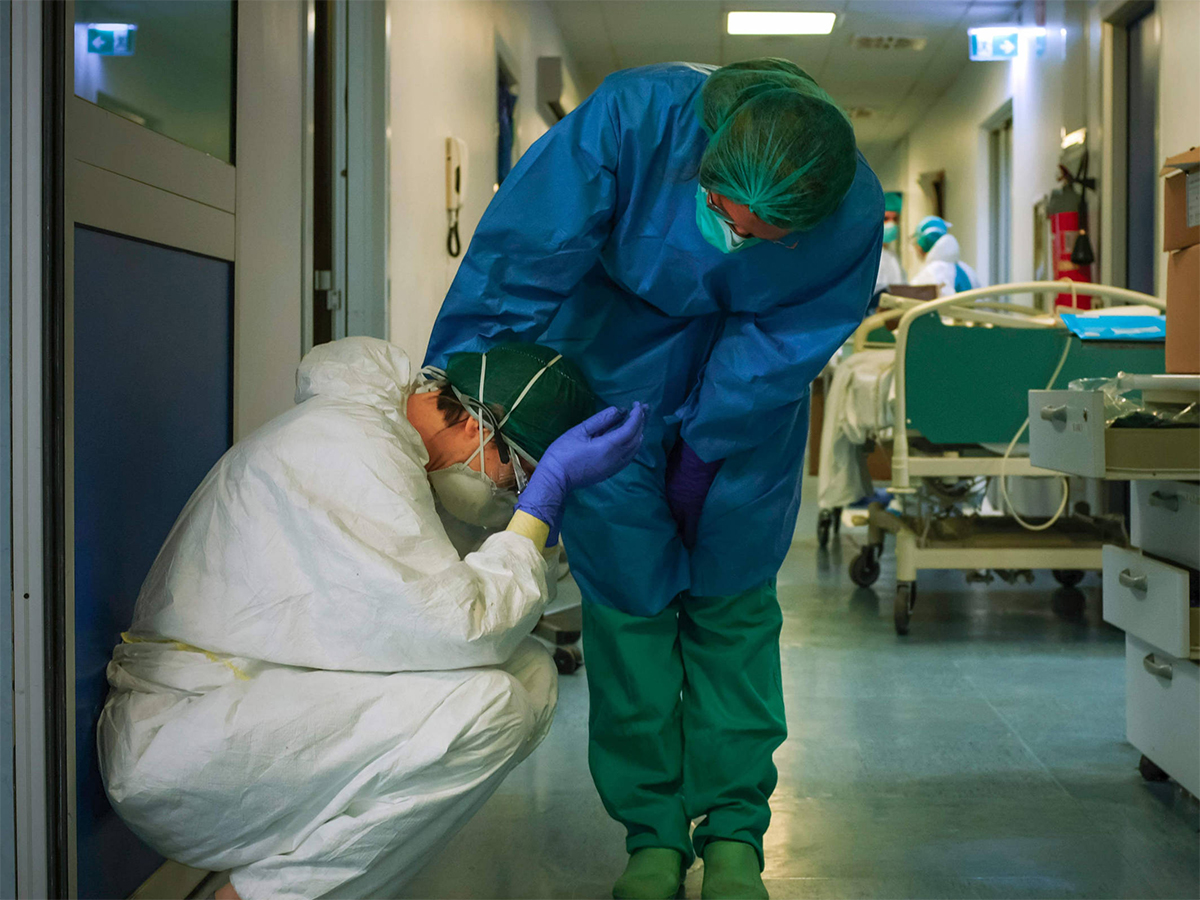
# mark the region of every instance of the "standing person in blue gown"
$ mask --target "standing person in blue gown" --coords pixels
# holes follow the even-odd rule
[[[530,148],[501,186],[481,221],[434,327],[427,363],[438,365],[454,351],[478,351],[511,340],[549,344],[578,362],[599,397],[613,405],[649,404],[644,445],[636,461],[616,477],[571,496],[562,530],[584,600],[584,647],[591,699],[589,762],[607,811],[626,827],[629,864],[613,889],[617,898],[673,898],[696,854],[705,860],[704,898],[763,897],[763,843],[777,774],[771,756],[786,735],[779,648],[781,621],[774,579],[791,542],[800,499],[810,383],[863,317],[878,272],[884,214],[881,186],[856,147],[850,121],[808,74],[789,61],[764,59],[722,67],[666,63],[614,73],[579,107]]]

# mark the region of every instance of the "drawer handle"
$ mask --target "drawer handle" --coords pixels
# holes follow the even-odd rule
[[[1169,663],[1162,663],[1155,660],[1155,656],[1152,652],[1143,659],[1143,666],[1148,673],[1166,680],[1171,680],[1173,676],[1172,665]]]
[[[1145,593],[1148,589],[1148,579],[1146,575],[1134,575],[1129,568],[1119,572],[1118,580],[1121,585],[1131,590]]]
[[[1041,420],[1066,423],[1067,419],[1067,408],[1064,404],[1057,406],[1042,406],[1040,413]]]
[[[1179,509],[1179,496],[1176,494],[1166,494],[1159,491],[1155,491],[1150,494],[1149,501],[1149,505],[1163,508],[1176,513]]]

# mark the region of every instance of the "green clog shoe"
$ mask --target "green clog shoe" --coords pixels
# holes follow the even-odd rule
[[[624,872],[614,885],[612,894],[615,900],[673,900],[678,897],[682,897],[684,873],[683,857],[680,852],[665,848],[643,848],[632,853]]]
[[[761,867],[758,854],[755,848],[748,844],[736,841],[711,841],[703,848],[704,870],[702,893],[703,900],[768,900],[769,895],[761,877]]]

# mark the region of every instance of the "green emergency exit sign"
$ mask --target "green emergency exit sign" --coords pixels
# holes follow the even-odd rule
[[[137,24],[93,24],[88,26],[86,40],[88,53],[103,56],[134,56]]]

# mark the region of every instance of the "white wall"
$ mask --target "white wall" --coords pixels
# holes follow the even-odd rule
[[[303,117],[305,65],[305,9],[299,0],[238,5],[237,162],[234,357],[234,438],[239,439],[293,405],[296,367],[302,350],[302,272],[304,200]]]
[[[390,0],[390,303],[391,340],[405,349],[417,366],[422,361],[432,325],[459,263],[446,252],[447,223],[444,187],[444,139],[450,135],[464,139],[469,147],[468,190],[459,228],[464,251],[493,193],[496,171],[496,91],[498,43],[517,71],[519,93],[515,141],[519,152],[531,145],[549,127],[535,107],[537,58],[557,55],[568,61],[564,92],[569,108],[579,99],[564,43],[547,4],[539,2],[488,2],[484,0],[442,0],[432,3]]]
[[[908,181],[909,136],[902,137],[885,155],[880,156],[878,151],[864,154],[870,166],[877,176],[884,191],[899,191],[905,194],[899,221],[901,239],[894,245],[888,245],[903,255],[905,246],[908,242],[907,237],[913,230],[917,219],[913,218],[912,200],[908,193]],[[906,264],[905,271],[911,274],[913,270],[909,269]]]
[[[987,271],[988,233],[986,229],[987,201],[987,171],[986,136],[981,125],[1011,97],[1010,65],[1006,63],[977,63],[968,65],[947,91],[908,135],[906,174],[901,187],[905,195],[904,225],[909,234],[921,218],[934,212],[934,205],[923,192],[919,182],[920,174],[945,171],[945,218],[952,223],[965,260],[983,273]],[[905,240],[903,260],[910,275],[921,268],[911,241]]]
[[[1033,210],[1036,202],[1060,186],[1057,167],[1061,154],[1062,133],[1067,124],[1082,127],[1081,113],[1087,109],[1081,83],[1069,76],[1087,57],[1080,39],[1082,26],[1065,22],[1066,7],[1071,4],[1053,2],[1047,4],[1045,48],[1039,56],[1035,50],[1036,38],[1025,37],[1021,57],[1010,64],[1010,88],[1013,104],[1012,246],[1010,277],[1014,281],[1032,280],[1034,276],[1033,249],[1034,221]],[[986,241],[989,228],[986,182],[988,163],[986,145],[981,143],[979,164],[985,178],[977,220],[982,239]],[[1067,100],[1064,90],[1075,85],[1081,92]]]
[[[946,218],[952,222],[965,258],[986,278],[989,268],[990,222],[986,122],[1008,99],[1012,99],[1014,152],[1012,190],[1012,280],[1026,280],[1033,276],[1033,204],[1055,188],[1062,131],[1087,126],[1092,176],[1099,176],[1103,108],[1101,100],[1101,15],[1095,3],[1053,1],[1046,3],[1046,45],[1039,55],[1034,37],[1023,37],[1022,56],[1012,63],[971,63],[908,135],[907,142],[883,166],[885,172],[898,165],[905,169],[906,227],[933,210],[917,183],[921,173],[942,170],[946,172]],[[1196,65],[1196,48],[1200,46],[1200,4],[1190,0],[1167,0],[1158,4],[1163,18],[1160,72],[1160,157],[1200,144],[1200,73]],[[907,242],[904,261],[910,273],[917,268],[915,249]],[[1026,24],[1032,24],[1034,5],[1026,2],[1022,11]],[[1099,218],[1093,207],[1093,230]]]
[[[900,190],[907,173],[907,136],[885,150],[877,144],[863,151],[865,158],[880,181],[884,191]]]
[[[865,155],[868,162],[878,178],[884,191],[905,191],[908,172],[908,151],[909,139],[906,135],[898,141],[885,156],[879,157],[874,153]]]

